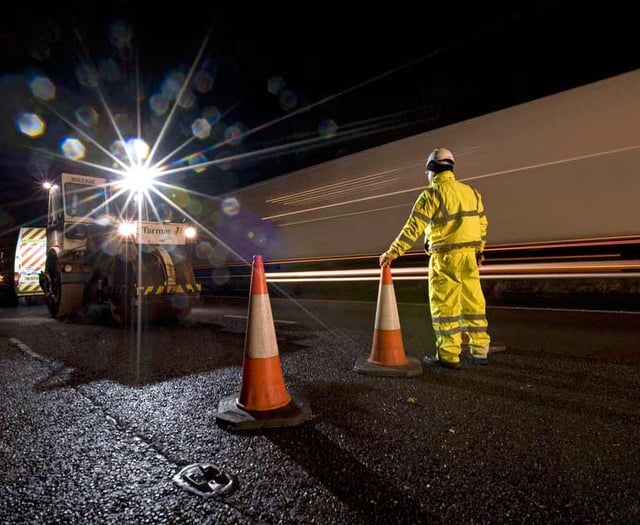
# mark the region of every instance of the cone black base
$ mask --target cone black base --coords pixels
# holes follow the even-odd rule
[[[223,398],[219,403],[218,408],[217,423],[222,427],[229,430],[249,430],[261,428],[273,428],[299,425],[312,418],[311,409],[305,398],[290,389],[291,402],[282,408],[264,411],[246,411],[237,404],[238,394]]]
[[[362,374],[376,376],[399,377],[411,377],[421,375],[423,371],[421,363],[418,359],[407,357],[408,364],[404,365],[394,366],[379,365],[368,362],[367,357],[362,357],[355,360],[353,370]]]

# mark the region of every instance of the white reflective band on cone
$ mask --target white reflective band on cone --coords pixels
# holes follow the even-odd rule
[[[395,293],[393,285],[381,285],[379,288],[378,307],[376,312],[375,329],[380,330],[400,330],[400,324],[395,297]]]
[[[254,358],[267,358],[279,356],[273,318],[268,294],[255,294],[250,297],[249,316],[249,324],[246,345],[248,349],[247,353],[247,357]]]

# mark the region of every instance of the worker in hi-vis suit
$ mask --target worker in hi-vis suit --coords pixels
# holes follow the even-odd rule
[[[486,364],[490,344],[485,300],[480,281],[479,267],[482,262],[488,224],[480,193],[469,185],[456,180],[454,173],[455,158],[450,150],[441,147],[433,150],[427,159],[426,168],[429,184],[417,197],[409,217],[395,240],[379,258],[380,266],[387,265],[410,249],[421,234],[425,232],[425,249],[429,255],[429,301],[433,327],[436,338],[436,352],[434,357],[425,356],[423,362],[427,365],[436,365],[454,369],[460,368],[462,332],[468,334],[471,362],[475,364]]]

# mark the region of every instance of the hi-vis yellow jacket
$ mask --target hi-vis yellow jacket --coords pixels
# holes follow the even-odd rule
[[[438,253],[467,248],[479,252],[484,250],[488,223],[480,193],[469,185],[456,180],[453,171],[444,171],[435,175],[431,184],[420,194],[415,202],[410,215],[401,231],[387,251],[393,258],[397,258],[410,249],[421,234],[425,233],[425,250],[429,253]]]

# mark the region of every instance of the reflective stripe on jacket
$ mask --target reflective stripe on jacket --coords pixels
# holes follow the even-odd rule
[[[488,224],[480,193],[469,185],[456,180],[453,171],[445,171],[436,175],[430,185],[420,193],[404,226],[399,234],[387,251],[395,258],[400,256],[410,249],[421,234],[425,232],[425,250],[429,252],[443,252],[466,248],[479,252],[484,249]]]

